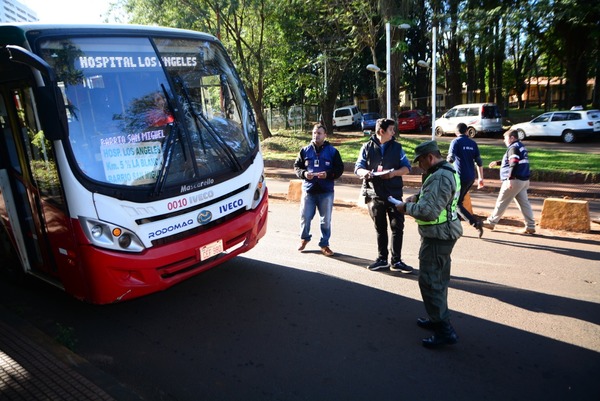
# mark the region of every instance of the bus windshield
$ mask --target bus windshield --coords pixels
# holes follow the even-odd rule
[[[40,44],[41,56],[55,69],[64,98],[69,128],[69,141],[65,141],[72,157],[73,167],[98,184],[148,188],[156,190],[200,180],[216,183],[222,177],[241,170],[241,166],[250,162],[258,147],[258,136],[255,122],[240,82],[222,48],[213,42],[187,39],[135,37],[107,37],[101,36],[43,40]]]

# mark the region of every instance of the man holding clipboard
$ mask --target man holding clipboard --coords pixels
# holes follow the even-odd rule
[[[403,273],[411,273],[414,269],[403,262],[401,256],[403,240],[404,217],[387,198],[391,196],[397,199],[402,199],[403,193],[403,181],[402,176],[410,172],[411,165],[400,143],[394,136],[394,120],[384,118],[377,120],[375,133],[362,147],[357,160],[354,171],[356,175],[363,179],[362,192],[377,233],[378,256],[376,260],[368,266],[368,270],[377,270],[389,267],[393,271],[399,271]],[[391,266],[388,262],[389,251],[388,246],[388,218],[391,231]]]

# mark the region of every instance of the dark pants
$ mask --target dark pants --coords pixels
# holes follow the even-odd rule
[[[422,238],[419,253],[419,285],[425,308],[430,320],[435,323],[440,322],[449,322],[450,314],[447,303],[447,297],[451,266],[451,252],[457,240],[443,240],[428,238]]]
[[[392,262],[396,262],[401,260],[401,256],[403,240],[404,220],[404,215],[397,210],[394,205],[386,200],[376,198],[370,200],[368,207],[369,213],[374,223],[377,235],[378,257],[387,260],[388,256],[388,225],[387,223],[388,217],[392,234],[392,242],[391,246],[392,258]]]
[[[461,216],[463,220],[468,221],[471,226],[476,227],[478,220],[463,206],[463,202],[466,195],[472,186],[475,180],[467,181],[461,181],[461,187],[458,202],[458,212],[460,216]]]

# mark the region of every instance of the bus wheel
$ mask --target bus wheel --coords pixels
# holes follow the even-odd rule
[[[25,276],[24,271],[17,253],[13,245],[4,229],[0,229],[0,255],[2,255],[3,261],[1,269],[0,267],[0,272],[7,277],[15,281],[22,281]]]

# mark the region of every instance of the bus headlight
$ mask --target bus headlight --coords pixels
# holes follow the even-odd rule
[[[124,228],[113,224],[79,216],[79,220],[83,231],[90,242],[96,246],[108,249],[130,252],[142,252],[145,248],[143,244],[133,232]]]
[[[261,201],[264,195],[266,190],[266,186],[264,174],[262,174],[256,186],[253,198],[252,209],[256,208]]]
[[[94,238],[100,238],[102,235],[102,226],[98,225],[93,225],[90,230],[91,234]]]
[[[123,234],[119,237],[118,238],[118,242],[121,247],[121,248],[128,249],[132,242],[131,236],[128,234]]]

